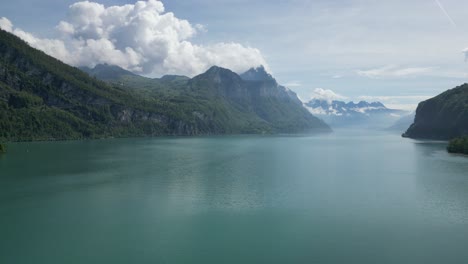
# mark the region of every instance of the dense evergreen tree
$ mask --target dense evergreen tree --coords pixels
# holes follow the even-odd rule
[[[447,148],[448,152],[453,153],[467,154],[468,156],[468,136],[463,136],[465,137],[461,137],[453,139],[449,142],[449,144]]]

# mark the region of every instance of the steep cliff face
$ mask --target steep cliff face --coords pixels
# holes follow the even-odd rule
[[[218,67],[212,67],[205,73],[195,77],[189,82],[190,90],[208,97],[213,97],[220,98],[233,108],[245,113],[255,116],[266,123],[276,132],[295,132],[311,130],[322,131],[330,131],[330,128],[322,121],[312,115],[305,109],[295,93],[278,84],[274,78],[265,71],[263,67],[252,69],[243,74],[239,75],[229,70]]]
[[[266,97],[275,98],[282,101],[288,101],[294,103],[298,105],[302,105],[302,103],[295,93],[285,87],[278,84],[271,74],[267,73],[264,67],[261,66],[257,68],[251,68],[246,72],[240,75],[240,76],[246,83],[252,91],[252,95],[257,98],[264,98]]]
[[[468,135],[468,84],[463,84],[463,85],[447,91],[435,97],[420,103],[417,108],[414,122],[404,134],[403,136],[413,138],[442,139],[449,139],[465,135]]]

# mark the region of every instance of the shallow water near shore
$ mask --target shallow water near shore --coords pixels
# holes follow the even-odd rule
[[[468,158],[449,154],[445,151],[446,143],[410,140],[382,132],[338,131],[332,134],[283,136],[236,136],[169,138],[119,139],[86,141],[22,143],[9,144],[8,153],[0,157],[0,263],[465,263],[468,256]]]

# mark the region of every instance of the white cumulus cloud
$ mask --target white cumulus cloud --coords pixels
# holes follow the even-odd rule
[[[311,96],[311,99],[325,100],[329,102],[333,101],[334,100],[345,100],[348,98],[346,97],[341,95],[334,92],[334,91],[327,89],[319,88],[315,88]]]
[[[146,75],[181,74],[192,76],[201,73],[211,66],[216,65],[232,69],[237,72],[242,72],[251,67],[262,65],[267,66],[264,58],[258,49],[242,45],[238,43],[218,43],[207,45],[192,44],[191,40],[197,33],[206,31],[206,27],[198,24],[192,25],[189,21],[177,18],[173,12],[165,12],[163,3],[158,0],[148,0],[120,6],[113,6],[107,7],[98,3],[86,1],[74,3],[70,6],[66,18],[55,26],[59,37],[52,39],[39,38],[14,26],[7,18],[0,18],[0,27],[7,31],[11,32],[23,39],[33,46],[71,65],[92,67],[101,63],[106,63],[120,66],[128,70]]]
[[[468,60],[468,48],[466,48],[462,50],[462,52],[465,56],[465,62],[467,62]]]
[[[405,68],[394,65],[389,65],[374,69],[364,70],[358,70],[357,73],[360,76],[371,78],[388,78],[416,76],[427,75],[432,73],[436,69],[433,67],[409,67]]]
[[[1,17],[0,20],[0,28],[2,28],[2,29],[7,31],[10,32],[12,31],[13,26],[11,22],[11,21],[4,17]]]
[[[373,102],[377,101],[383,103],[388,107],[392,109],[397,109],[409,111],[414,111],[416,108],[419,102],[426,100],[433,96],[427,95],[409,95],[389,96],[383,95],[381,96],[360,96],[356,98],[360,101],[365,100],[363,101]]]
[[[430,77],[453,78],[464,79],[468,77],[468,75],[466,72],[458,70],[458,71],[443,69],[439,67],[401,67],[397,65],[388,65],[381,67],[372,69],[364,70],[357,70],[356,74],[362,77],[365,77],[373,79],[392,79],[399,78],[422,77]],[[464,52],[468,53],[468,49]]]

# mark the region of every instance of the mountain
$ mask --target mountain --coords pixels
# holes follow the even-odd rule
[[[79,69],[89,74],[90,75],[102,80],[113,80],[123,78],[126,76],[131,77],[137,77],[137,75],[120,67],[106,64],[99,64],[92,68],[92,69],[88,67],[84,66],[85,67],[79,67]]]
[[[303,107],[267,94],[260,100],[265,106],[254,106],[249,84],[234,73],[227,70],[222,74],[213,74],[213,70],[191,79],[178,76],[167,76],[160,79],[145,78],[111,65],[101,65],[96,69],[87,69],[100,73],[91,76],[76,68],[67,65],[33,48],[17,37],[0,29],[0,141],[48,140],[140,136],[221,134],[230,133],[260,133],[293,132],[307,130],[327,130],[328,126],[309,114],[305,115]],[[229,88],[237,86],[248,92],[244,98],[248,103],[243,102],[242,98],[232,99]],[[117,81],[113,81],[116,77],[131,81],[127,84]],[[223,96],[216,91],[224,90],[230,95]],[[273,112],[262,116],[260,110]],[[109,81],[99,81],[97,76]],[[271,86],[275,93],[279,88]],[[226,80],[220,83],[219,78]]]
[[[318,99],[313,99],[305,104],[311,113],[324,120],[333,127],[352,127],[354,126],[372,128],[384,128],[389,126],[395,122],[401,115],[405,113],[404,111],[386,108],[386,106],[379,102],[374,102],[370,103],[365,101],[360,101],[359,103],[349,102],[348,103],[336,100],[330,101]]]
[[[396,132],[400,134],[407,130],[408,127],[414,122],[415,116],[415,112],[412,112],[411,114],[403,116],[400,118],[392,125],[385,130],[389,131],[393,131]]]
[[[418,105],[414,122],[408,129],[403,136],[411,138],[439,139],[444,140],[462,136],[468,135],[468,84],[465,84],[449,90],[435,97],[422,102]]]
[[[166,75],[161,78],[149,78],[138,75],[124,69],[118,66],[105,64],[99,64],[94,67],[95,68],[83,67],[78,68],[90,75],[90,76],[106,82],[112,85],[129,88],[138,93],[137,95],[152,96],[157,91],[161,92],[164,91],[164,94],[158,94],[158,96],[166,96],[174,90],[174,86],[186,85],[190,77],[175,75]]]
[[[187,110],[173,103],[163,101],[156,98],[146,98],[139,96],[124,88],[110,85],[89,76],[76,68],[67,65],[33,48],[17,37],[0,29],[0,140],[17,141],[36,140],[73,139],[108,137],[119,137],[149,135],[195,134],[213,132],[200,126],[196,117]]]
[[[269,94],[285,100],[289,100],[295,103],[295,104],[302,105],[302,101],[298,98],[297,94],[285,87],[278,84],[276,80],[268,73],[266,72],[265,67],[261,66],[257,68],[251,68],[246,72],[240,75],[240,76],[244,81],[248,82],[251,87],[255,87],[252,89],[259,89],[258,93],[261,95]]]
[[[123,86],[157,86],[157,85],[180,81],[187,81],[191,78],[185,76],[179,75],[166,75],[160,78],[149,78],[138,75],[124,69],[118,66],[105,64],[98,64],[93,68],[85,67],[79,67],[79,69],[85,72],[92,77],[94,77],[103,81],[114,83]]]
[[[154,79],[138,76],[139,82],[127,82],[123,84],[133,90],[139,90],[139,93],[144,93],[151,97],[152,96],[182,103],[189,99],[193,101],[194,99],[198,100],[196,105],[207,110],[211,107],[206,104],[214,104],[218,109],[220,104],[230,114],[238,117],[238,122],[236,126],[249,126],[244,122],[250,119],[245,117],[246,114],[256,116],[262,123],[266,122],[273,132],[296,132],[308,130],[315,130],[330,131],[329,127],[322,121],[316,118],[305,109],[295,93],[282,86],[269,74],[265,71],[264,67],[253,68],[240,75],[222,67],[213,66],[204,73],[190,79],[184,76],[169,75]],[[106,81],[116,84],[123,81],[121,76]],[[236,118],[229,121],[225,120],[232,125],[236,124]]]
[[[330,129],[325,123],[312,115],[305,109],[295,93],[278,84],[275,79],[265,72],[263,68],[251,69],[243,74],[239,75],[229,70],[217,67],[212,67],[205,73],[195,77],[189,81],[188,86],[191,92],[198,96],[202,95],[207,98],[218,98],[226,101],[236,109],[240,109],[254,114],[271,125],[274,131],[289,132],[311,130],[318,130],[329,131]],[[260,69],[261,75],[257,75],[255,79],[245,78],[251,73]]]
[[[267,73],[266,68],[265,70],[264,66],[259,66],[261,67],[253,68],[250,69],[246,72],[241,74],[240,76],[243,80],[250,81],[265,81],[276,82],[276,81],[272,76],[271,74]]]
[[[359,103],[350,102],[346,103],[342,101],[336,101],[336,100],[329,102],[327,100],[313,99],[306,104],[312,111],[318,114],[327,115],[346,116],[357,115],[355,114],[361,115],[372,114],[393,111],[393,110],[386,108],[383,104],[379,102],[375,102],[369,103],[364,101],[360,101]]]

